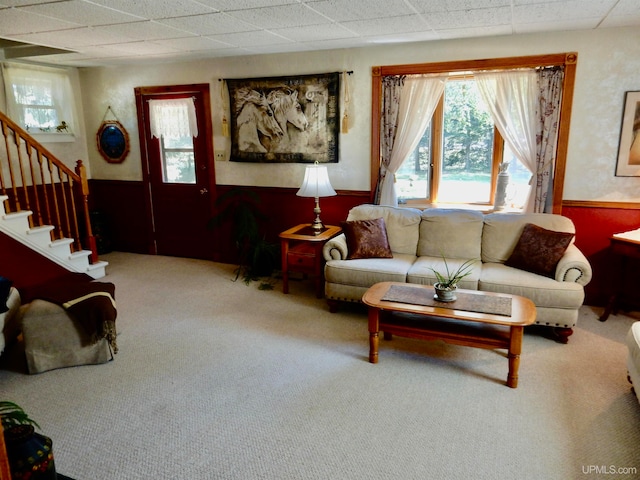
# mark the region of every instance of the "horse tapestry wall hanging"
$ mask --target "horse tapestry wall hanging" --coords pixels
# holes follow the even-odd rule
[[[226,80],[229,91],[231,122],[231,161],[271,163],[327,163],[338,162],[339,116],[339,73],[314,75]]]

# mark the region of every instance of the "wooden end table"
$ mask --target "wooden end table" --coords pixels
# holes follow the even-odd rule
[[[369,362],[378,363],[379,330],[383,330],[385,340],[391,340],[393,334],[404,337],[426,340],[442,340],[448,343],[466,346],[490,349],[507,349],[509,369],[506,385],[516,389],[518,382],[518,374],[524,326],[534,323],[536,316],[536,307],[530,299],[514,295],[458,289],[458,295],[463,294],[472,295],[481,307],[483,302],[489,302],[491,297],[500,297],[511,300],[510,315],[503,315],[456,309],[456,302],[445,304],[438,301],[436,306],[420,305],[383,300],[393,284],[409,288],[423,289],[426,295],[433,297],[435,292],[432,286],[391,282],[383,282],[374,285],[365,292],[361,301],[369,307]],[[398,312],[413,314],[405,317],[391,315]]]
[[[324,261],[322,253],[322,249],[326,241],[342,232],[340,226],[326,226],[319,234],[315,234],[310,224],[301,224],[281,233],[280,232],[282,263],[283,293],[287,294],[289,290],[288,284],[289,272],[295,271],[315,276],[317,298],[324,297],[324,280],[323,271]]]
[[[626,285],[627,277],[629,270],[627,267],[631,259],[640,259],[640,242],[633,240],[619,237],[615,235],[610,238],[610,251],[613,257],[613,268],[616,276],[620,281],[620,285]],[[634,307],[640,304],[637,299],[637,294],[631,295],[625,291],[618,291],[611,294],[607,304],[602,314],[598,319],[603,322],[606,321],[611,313],[616,314],[621,305]]]

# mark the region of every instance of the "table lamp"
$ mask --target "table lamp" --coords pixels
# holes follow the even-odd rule
[[[319,165],[317,161],[313,164],[306,167],[303,183],[296,195],[304,197],[311,197],[315,198],[315,206],[314,211],[316,217],[311,227],[315,235],[322,233],[324,227],[320,219],[320,213],[319,198],[324,197],[337,195],[330,182],[326,166]]]

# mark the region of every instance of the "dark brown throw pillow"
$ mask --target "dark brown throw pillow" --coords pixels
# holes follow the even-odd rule
[[[342,227],[345,234],[349,253],[347,258],[352,259],[375,258],[394,258],[389,245],[384,218],[376,218],[378,219],[342,222]]]
[[[530,223],[525,225],[520,238],[513,252],[509,258],[505,263],[505,265],[553,278],[557,264],[564,254],[574,236],[572,233],[559,232],[548,230]]]

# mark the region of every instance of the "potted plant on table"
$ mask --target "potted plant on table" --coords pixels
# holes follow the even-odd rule
[[[434,285],[437,300],[443,302],[451,302],[456,300],[456,296],[457,284],[464,278],[472,273],[473,265],[476,261],[476,259],[471,259],[464,262],[455,270],[450,269],[446,259],[443,254],[442,258],[444,262],[445,272],[441,273],[432,268],[431,269],[435,274],[437,281]]]

